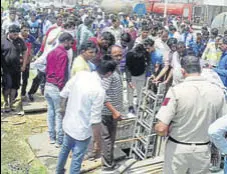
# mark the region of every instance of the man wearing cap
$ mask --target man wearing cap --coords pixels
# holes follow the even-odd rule
[[[9,112],[12,108],[13,103],[15,99],[17,91],[20,88],[21,72],[25,71],[27,62],[27,48],[25,43],[22,38],[19,37],[20,28],[16,25],[10,25],[9,28],[8,34],[1,39],[1,58],[2,80],[2,85],[4,101],[4,110]]]
[[[208,129],[210,124],[214,122],[217,118],[222,116],[227,113],[226,104],[223,91],[219,86],[211,83],[202,77],[200,76],[201,68],[199,58],[192,56],[187,56],[181,59],[182,73],[185,79],[183,82],[169,89],[162,105],[162,106],[156,116],[159,121],[155,126],[155,129],[158,134],[162,136],[169,136],[166,144],[165,153],[164,174],[196,174],[209,173],[210,161],[210,155]]]
[[[218,66],[215,68],[214,69],[215,72],[217,72],[223,82],[225,87],[227,87],[227,36],[225,36],[222,41],[222,43],[220,47],[223,52],[223,53],[220,59]]]
[[[2,26],[3,34],[7,34],[8,32],[9,26],[13,25],[13,24],[18,26],[19,27],[20,25],[18,20],[16,20],[16,10],[15,8],[11,8],[9,11],[9,18],[5,20],[2,24]]]

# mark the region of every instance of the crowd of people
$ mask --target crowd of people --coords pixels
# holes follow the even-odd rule
[[[209,139],[208,134],[208,128],[216,119],[227,114],[226,104],[227,70],[227,30],[220,34],[217,28],[210,29],[204,25],[199,33],[194,31],[189,21],[180,22],[176,17],[170,16],[168,20],[155,19],[153,14],[142,16],[123,14],[107,14],[97,7],[82,7],[73,9],[55,8],[52,4],[51,8],[37,8],[29,6],[23,7],[17,3],[16,7],[11,7],[5,11],[2,7],[1,14],[2,40],[1,47],[1,84],[4,101],[3,108],[5,113],[14,110],[13,105],[17,96],[21,95],[22,100],[28,100],[32,102],[36,99],[34,94],[40,89],[48,104],[47,121],[50,143],[61,149],[56,170],[56,174],[62,174],[70,151],[72,151],[72,160],[70,174],[76,174],[80,172],[82,160],[102,157],[103,172],[113,172],[117,166],[114,160],[114,144],[116,136],[117,123],[124,115],[123,82],[127,82],[127,112],[136,115],[138,110],[139,97],[148,77],[151,77],[153,84],[166,83],[166,97],[157,116],[158,122],[155,128],[158,134],[171,137],[167,144],[164,171],[169,174],[174,173],[206,173],[209,168],[210,161],[208,150]],[[209,129],[214,143],[226,154],[226,145],[219,145],[218,138],[212,135],[223,121],[215,121],[216,126]],[[37,69],[37,74],[33,80],[30,89],[27,89],[30,69]],[[134,92],[136,90],[137,102],[134,102]],[[185,147],[179,147],[178,152],[174,151],[180,145]]]

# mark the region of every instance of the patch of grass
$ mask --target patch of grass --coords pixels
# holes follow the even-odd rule
[[[29,174],[46,174],[47,172],[46,167],[43,166],[40,162],[36,160],[36,161],[33,162],[32,164],[33,164],[30,170]]]
[[[2,123],[1,126],[1,131],[2,131],[4,135],[1,139],[2,140],[1,145],[1,173],[3,174],[12,173],[12,169],[9,166],[9,164],[14,164],[15,162],[20,166],[24,166],[29,168],[29,174],[47,174],[47,170],[45,166],[36,158],[29,145],[27,142],[28,137],[32,134],[32,129],[33,127],[37,127],[37,125],[42,125],[45,120],[45,114],[40,115],[39,113],[39,116],[26,116],[22,117],[14,116],[6,118],[7,122]],[[18,125],[12,125],[19,122],[26,122],[26,123]],[[39,131],[42,132],[46,131],[46,129],[43,129]],[[24,174],[26,173],[21,172]]]

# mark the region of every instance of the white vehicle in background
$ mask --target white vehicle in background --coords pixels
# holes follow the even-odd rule
[[[220,34],[223,34],[224,32],[227,28],[227,12],[224,12],[219,14],[214,18],[214,20],[212,21],[211,28],[218,28]]]

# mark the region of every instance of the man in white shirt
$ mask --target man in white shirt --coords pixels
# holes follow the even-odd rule
[[[149,26],[142,26],[141,31],[141,35],[140,36],[136,38],[134,45],[134,49],[138,44],[142,44],[144,41],[145,40],[148,38],[150,28],[149,30]]]
[[[59,155],[58,164],[56,170],[56,174],[61,174],[65,171],[64,167],[66,163],[69,153],[72,149],[73,154],[70,171],[70,174],[79,174],[80,172],[81,164],[86,151],[90,140],[92,135],[92,125],[94,124],[101,123],[101,113],[105,97],[105,91],[102,86],[101,79],[109,77],[115,70],[116,66],[116,62],[109,56],[104,56],[96,72],[91,72],[83,71],[79,72],[72,78],[69,81],[61,92],[63,114],[65,106],[66,108],[63,120],[63,129],[65,133],[63,144],[61,151]],[[68,100],[67,105],[66,104],[66,100]]]
[[[3,34],[9,33],[8,32],[9,26],[13,25],[14,24],[18,26],[19,27],[20,27],[20,23],[19,22],[16,18],[16,10],[15,8],[11,8],[9,11],[9,18],[5,20],[2,24],[2,28]]]
[[[120,23],[119,19],[115,18],[113,19],[112,20],[112,26],[105,28],[104,28],[102,32],[106,32],[107,31],[114,35],[116,43],[117,42],[121,41],[120,40],[121,34],[124,33],[124,29],[123,28],[120,24]]]

